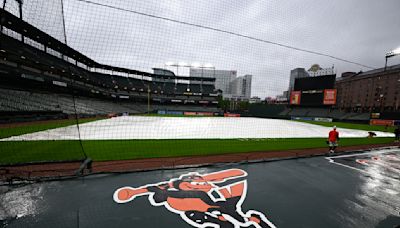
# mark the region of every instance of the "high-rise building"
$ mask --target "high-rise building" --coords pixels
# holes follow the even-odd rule
[[[230,87],[231,89],[229,97],[230,98],[238,100],[249,100],[251,96],[251,89],[252,79],[252,75],[246,75],[235,78],[230,84]]]
[[[231,70],[219,70],[196,68],[190,68],[190,76],[192,77],[215,78],[215,88],[222,91],[223,97],[227,99],[244,100],[249,100],[251,96],[252,75],[246,75],[237,77],[237,71]]]
[[[190,71],[190,77],[194,77],[215,78],[215,87],[217,90],[221,90],[224,94],[230,94],[230,83],[235,79],[237,75],[237,71],[221,70],[208,69],[200,68],[191,68]]]
[[[292,70],[291,70],[290,74],[290,78],[288,91],[288,95],[290,95],[291,92],[294,88],[295,79],[298,78],[302,78],[309,77],[309,75],[305,69],[303,68],[296,68]]]

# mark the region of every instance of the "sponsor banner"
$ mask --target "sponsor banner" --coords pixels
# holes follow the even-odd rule
[[[293,105],[300,105],[301,95],[301,91],[292,91],[291,93],[290,100],[290,104]]]
[[[189,116],[195,116],[198,114],[195,112],[184,112],[184,115]]]
[[[212,116],[215,114],[212,112],[197,112],[197,115],[200,116]]]
[[[183,112],[181,111],[166,111],[166,114],[169,115],[183,115]]]
[[[324,91],[324,95],[323,104],[326,105],[335,105],[336,103],[336,96],[337,90],[335,89],[325,89]]]
[[[208,104],[210,102],[208,101],[200,101],[197,103],[202,104]]]
[[[380,117],[380,113],[371,113],[371,118],[374,119],[379,119]]]
[[[224,117],[240,117],[240,114],[230,113],[224,113]]]
[[[311,117],[297,117],[293,116],[292,115],[291,120],[301,120],[312,121],[315,119]]]
[[[314,118],[314,121],[323,122],[331,122],[334,120],[331,118],[323,118],[318,117]]]
[[[387,126],[385,125],[389,126],[393,126],[394,124],[394,120],[383,120],[377,119],[374,119],[370,120],[370,125],[374,125]]]
[[[162,110],[158,110],[157,114],[164,115],[166,114],[166,111]]]

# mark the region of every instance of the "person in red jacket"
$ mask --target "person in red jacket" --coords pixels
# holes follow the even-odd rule
[[[334,129],[329,132],[329,134],[328,141],[330,153],[334,153],[336,148],[337,148],[338,144],[339,137],[339,133],[336,129],[336,126],[335,126],[332,128]]]

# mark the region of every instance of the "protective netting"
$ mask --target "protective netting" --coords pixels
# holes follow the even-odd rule
[[[372,60],[366,50],[349,52],[362,38],[356,35],[369,29],[364,20],[369,16],[361,11],[347,30],[356,29],[349,33],[337,31],[345,22],[343,18],[333,16],[340,11],[343,15],[355,13],[351,10],[357,6],[369,12],[367,8],[355,3],[324,2],[324,4],[306,4],[302,2],[260,1],[187,1],[45,0],[0,0],[2,10],[1,61],[0,112],[2,116],[0,125],[1,165],[62,161],[79,161],[89,157],[95,161],[120,160],[249,152],[323,147],[331,125],[318,126],[289,121],[290,117],[320,118],[324,121],[351,117],[360,122],[369,121],[369,112],[346,116],[346,112],[335,108],[333,103],[324,103],[324,89],[334,90],[334,80],[323,85],[314,85],[304,97],[312,105],[292,110],[289,106],[290,93],[283,92],[292,89],[291,70],[300,67],[308,74],[337,75],[347,71],[367,71],[378,67],[381,62]],[[357,144],[363,144],[368,131],[343,131],[344,137],[353,137]],[[267,119],[222,117],[227,114],[271,118]],[[392,135],[378,132],[379,137]],[[47,171],[57,169],[50,166]],[[348,39],[351,35],[359,38]],[[28,172],[36,167],[28,167]],[[340,21],[333,25],[332,20]],[[194,115],[207,117],[189,117]]]

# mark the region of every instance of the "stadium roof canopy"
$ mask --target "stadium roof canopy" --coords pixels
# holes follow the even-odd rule
[[[214,82],[215,80],[215,78],[202,77],[197,77],[181,76],[177,76],[171,71],[166,69],[160,68],[153,68],[154,72],[153,78],[166,79],[170,80],[171,79],[183,80],[200,81]]]
[[[385,68],[379,68],[371,70],[364,72],[361,71],[357,73],[355,73],[346,77],[341,77],[337,79],[337,81],[348,80],[359,79],[363,78],[374,77],[383,74],[387,73],[400,72],[400,64],[396,64],[398,65],[389,66]]]

